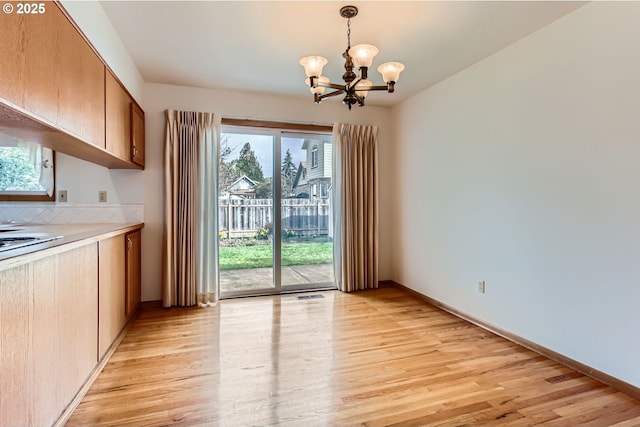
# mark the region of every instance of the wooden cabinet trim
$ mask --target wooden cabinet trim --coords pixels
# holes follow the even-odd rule
[[[118,158],[103,148],[99,147],[80,137],[71,134],[57,125],[35,116],[24,109],[1,98],[0,99],[0,129],[16,137],[30,140],[57,151],[97,164],[116,169],[143,169],[138,165]]]

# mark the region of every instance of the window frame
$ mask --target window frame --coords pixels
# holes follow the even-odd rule
[[[318,147],[319,146],[315,145],[312,147],[311,156],[311,164],[312,162],[311,168],[317,168],[318,166]]]
[[[326,182],[322,182],[321,184],[320,182],[320,198],[325,199],[327,199],[329,196],[328,189],[328,185]]]

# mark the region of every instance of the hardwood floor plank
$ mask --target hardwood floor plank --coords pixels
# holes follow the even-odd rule
[[[633,418],[629,418],[619,422],[615,424],[611,424],[610,427],[636,427],[640,426],[640,417],[635,417]]]
[[[153,309],[142,312],[67,424],[69,426],[346,426],[499,425],[520,426],[543,425],[640,425],[640,401],[427,304],[396,288],[386,288],[347,295],[336,291],[319,292],[326,298],[300,301],[292,295],[225,300],[210,309]]]

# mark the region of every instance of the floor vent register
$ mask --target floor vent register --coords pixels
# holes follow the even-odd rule
[[[324,296],[320,294],[313,294],[311,295],[300,295],[295,298],[298,300],[302,300],[317,299],[324,298]]]

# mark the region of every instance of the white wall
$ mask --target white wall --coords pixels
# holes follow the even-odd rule
[[[321,124],[332,124],[336,122],[375,125],[379,126],[380,188],[380,221],[382,225],[380,236],[380,279],[390,279],[390,238],[388,225],[392,207],[387,201],[392,197],[391,179],[390,175],[393,155],[390,109],[370,106],[350,111],[337,100],[328,100],[319,105],[313,104],[311,94],[302,87],[300,91],[307,91],[307,97],[285,97],[234,91],[212,90],[146,83],[144,87],[146,134],[145,207],[145,232],[143,272],[143,300],[161,300],[160,273],[163,214],[163,181],[164,111],[170,109],[219,113],[224,117]]]
[[[472,315],[640,387],[640,343],[635,334],[640,321],[640,121],[640,58],[638,47],[640,36],[640,2],[595,2],[585,6],[394,108],[397,186],[394,219],[392,277],[396,281]],[[486,294],[477,293],[477,281],[487,280]]]

